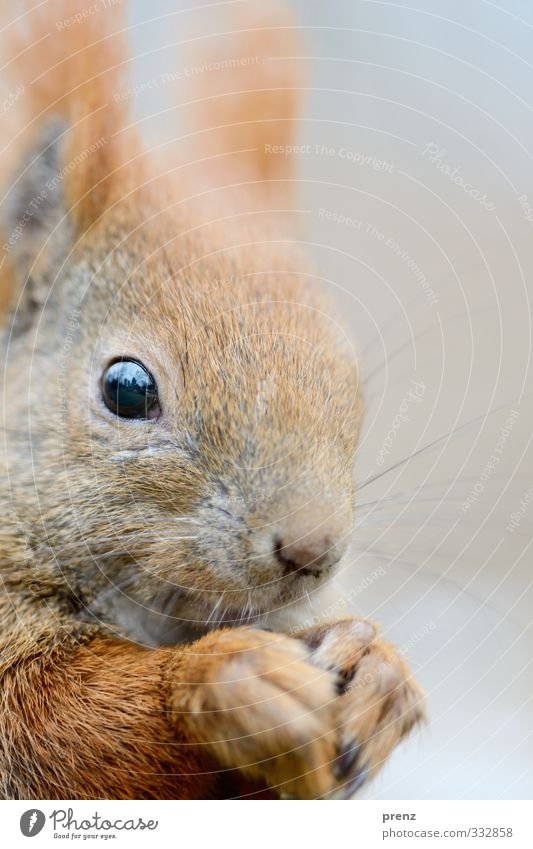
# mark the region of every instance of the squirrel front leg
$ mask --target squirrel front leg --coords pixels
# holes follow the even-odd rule
[[[215,793],[215,782],[204,754],[184,745],[175,722],[171,721],[168,711],[168,670],[176,665],[176,651],[159,650],[153,651],[103,636],[97,636],[76,645],[70,637],[55,647],[13,663],[4,675],[1,698],[0,745],[3,749],[0,767],[3,798],[86,798],[143,799],[208,798]]]
[[[70,636],[55,647],[34,655],[28,651],[5,672],[2,689],[0,739],[4,748],[1,765],[4,798],[216,798],[225,795],[232,779],[238,793],[252,794],[264,787],[306,799],[328,795],[338,784],[332,768],[339,751],[329,709],[335,694],[332,676],[308,662],[308,652],[303,642],[249,627],[212,632],[190,646],[150,650],[98,634],[75,647]]]
[[[15,528],[0,529],[0,619],[0,798],[58,798],[163,799],[216,798],[261,792],[268,786],[284,785],[303,797],[327,793],[334,782],[330,763],[335,754],[327,705],[335,695],[332,677],[308,663],[308,651],[303,642],[247,627],[212,632],[192,645],[149,649],[110,637],[70,616],[61,604],[54,572],[35,562],[24,535]]]

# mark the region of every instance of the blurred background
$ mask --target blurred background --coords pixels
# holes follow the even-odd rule
[[[301,237],[314,253],[326,286],[334,290],[356,340],[365,386],[367,415],[355,473],[359,486],[357,525],[342,577],[346,603],[355,613],[374,618],[410,660],[429,697],[430,725],[399,749],[365,795],[369,798],[530,798],[533,791],[532,534],[533,519],[531,357],[531,309],[533,261],[533,7],[525,2],[411,0],[409,5],[378,0],[294,0],[290,4],[300,31],[304,98],[295,163],[298,172]],[[134,57],[132,109],[148,140],[179,139],[186,133],[174,86],[167,83],[187,75],[196,45],[204,49],[211,36],[225,32],[224,14],[231,6],[233,29],[243,2],[189,5],[181,0],[131,0],[130,36]],[[195,67],[209,91],[212,70]],[[235,58],[221,40],[220,58]]]

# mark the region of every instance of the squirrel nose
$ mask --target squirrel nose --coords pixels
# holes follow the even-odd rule
[[[274,553],[277,560],[283,567],[286,574],[298,572],[303,575],[313,575],[317,577],[328,570],[340,560],[346,548],[346,542],[333,539],[330,535],[318,532],[295,540],[284,537],[274,537]]]

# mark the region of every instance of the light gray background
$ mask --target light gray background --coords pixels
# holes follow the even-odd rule
[[[525,193],[533,207],[533,10],[527,2],[500,2],[412,0],[409,4],[350,0],[301,0],[292,4],[300,24],[310,68],[299,140],[333,148],[335,154],[298,156],[302,220],[325,279],[337,292],[354,331],[366,384],[368,411],[356,474],[361,482],[464,423],[471,423],[360,491],[358,525],[342,579],[354,611],[381,621],[386,634],[404,649],[429,695],[430,726],[400,748],[366,794],[370,798],[530,798],[533,790],[531,580],[533,503],[519,506],[531,485],[530,304],[533,263],[533,224],[528,222],[517,198]],[[189,31],[211,32],[219,26],[209,5],[199,15],[182,10],[203,5],[167,0],[135,0],[130,10],[137,85],[163,71],[181,69],[187,62],[182,41]],[[168,113],[170,87],[161,86],[135,99],[134,107],[149,138],[179,131],[179,114]],[[430,142],[445,150],[440,159],[495,206],[488,210],[423,155]],[[377,460],[414,379],[425,385],[420,404],[411,400],[383,466]],[[342,148],[388,163],[382,170],[345,160]],[[360,229],[320,218],[319,209],[361,220]],[[410,261],[424,274],[438,302],[430,303]],[[498,440],[512,410],[518,413],[497,454]],[[524,512],[514,533],[506,530],[512,512]],[[403,260],[386,243],[393,238],[405,253]],[[478,498],[466,512],[462,508],[472,489]],[[492,455],[500,461],[487,473]]]

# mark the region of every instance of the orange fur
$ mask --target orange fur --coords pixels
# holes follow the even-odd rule
[[[239,172],[259,181],[275,181],[274,198],[290,199],[294,175],[290,157],[271,155],[267,151],[271,145],[292,145],[296,142],[302,89],[306,77],[299,57],[302,51],[296,23],[286,8],[275,2],[267,4],[245,3],[225,10],[220,28],[226,35],[193,41],[187,52],[188,64],[194,68],[219,64],[223,69],[217,73],[198,73],[186,78],[184,87],[180,94],[188,105],[189,121],[195,129],[193,140],[194,157],[220,156],[232,151],[239,151],[235,167]],[[224,158],[224,168],[229,167],[227,154]]]
[[[292,234],[290,209],[276,210],[273,198],[283,196],[287,159],[265,159],[265,143],[292,139],[299,79],[296,73],[280,85],[278,64],[263,57],[291,55],[292,29],[284,15],[256,18],[246,49],[264,58],[252,81],[232,80],[229,98],[218,92],[212,104],[217,130],[199,123],[206,148],[232,154],[244,144],[249,154],[231,157],[231,173],[222,167],[206,192],[202,166],[178,167],[144,150],[128,125],[123,102],[112,97],[126,63],[117,4],[63,31],[53,24],[80,12],[80,1],[51,0],[42,6],[29,3],[23,28],[13,23],[5,29],[10,80],[23,83],[25,91],[9,112],[0,164],[4,186],[2,209],[5,245],[0,290],[15,289],[1,338],[6,365],[0,493],[5,523],[0,534],[2,711],[0,717],[0,786],[3,797],[203,798],[270,791],[300,797],[351,795],[421,716],[420,694],[402,661],[365,626],[350,619],[292,638],[264,631],[260,625],[297,615],[309,592],[317,592],[344,551],[351,528],[354,497],[351,470],[363,411],[352,347]],[[102,405],[101,377],[110,361],[123,356],[145,361],[157,378],[163,411],[160,422],[120,420]],[[294,547],[321,528],[328,567],[296,569],[294,559],[280,556],[273,529],[290,536]]]
[[[127,56],[122,33],[124,26],[121,4],[110,4],[103,12],[85,17],[73,26],[58,31],[57,25],[87,9],[87,4],[81,0],[56,0],[37,4],[28,0],[18,4],[18,11],[24,13],[23,22],[17,21],[4,28],[1,37],[2,54],[7,58],[5,73],[11,89],[23,85],[24,93],[7,116],[3,137],[9,139],[3,155],[11,161],[36,133],[48,116],[61,116],[68,123],[65,159],[67,163],[101,139],[107,140],[99,149],[97,155],[88,157],[82,169],[75,169],[65,180],[67,198],[79,218],[79,230],[83,231],[104,212],[110,200],[112,177],[131,152],[133,141],[131,131],[126,139],[123,133],[127,117],[126,105],[113,97],[127,68]],[[10,173],[0,158],[3,173]]]

